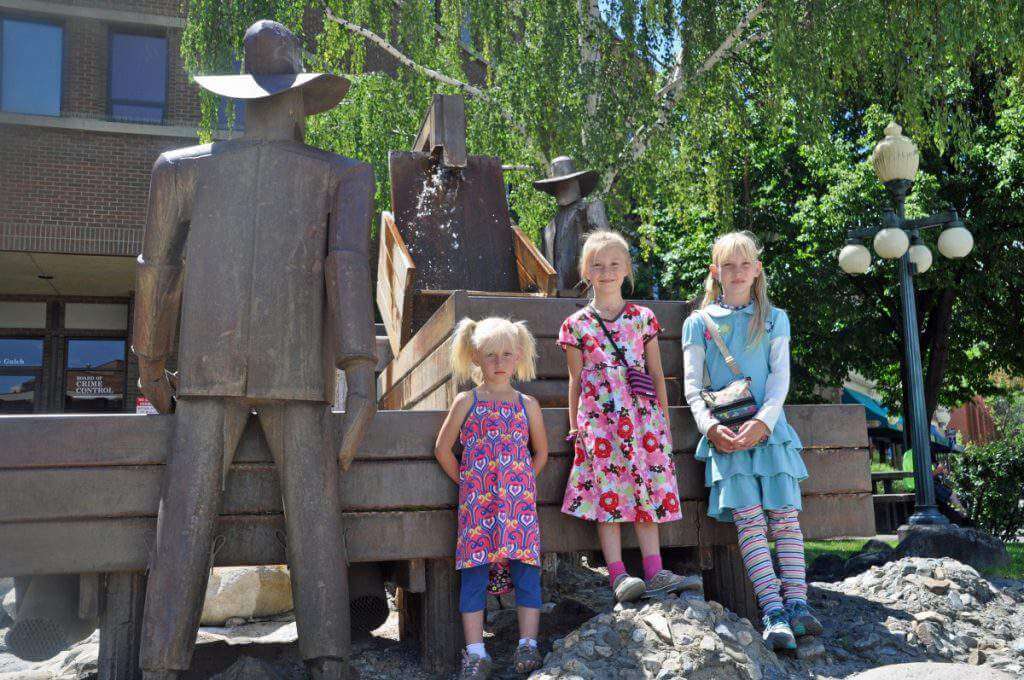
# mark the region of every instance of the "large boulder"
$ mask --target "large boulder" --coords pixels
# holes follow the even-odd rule
[[[222,567],[213,569],[207,587],[200,625],[209,626],[223,626],[229,619],[236,618],[250,619],[274,616],[290,611],[293,607],[290,578],[287,568],[283,566],[261,566],[257,567]]]
[[[948,524],[949,525],[907,525],[899,529],[900,542],[893,552],[892,559],[897,560],[906,557],[927,557],[932,558],[947,557],[969,565],[980,571],[1010,564],[1010,557],[1002,541],[977,529]]]

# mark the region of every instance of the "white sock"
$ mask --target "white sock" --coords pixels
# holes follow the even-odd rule
[[[484,642],[478,643],[471,643],[466,646],[466,649],[469,654],[474,654],[482,658],[488,658],[489,656],[486,651]]]
[[[525,645],[527,644],[531,647],[536,648],[538,643],[536,639],[530,638],[521,638],[519,641],[519,646]]]

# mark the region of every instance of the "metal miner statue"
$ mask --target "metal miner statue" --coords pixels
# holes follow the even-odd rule
[[[551,164],[551,177],[533,182],[535,188],[555,196],[559,207],[555,216],[544,230],[544,255],[557,272],[557,287],[561,295],[571,295],[580,282],[578,262],[585,234],[596,229],[609,227],[604,205],[601,200],[587,201],[582,200],[595,189],[599,175],[593,170],[576,171],[574,160],[566,155],[554,159]]]
[[[368,254],[374,191],[372,166],[303,145],[304,117],[333,108],[343,97],[350,83],[334,74],[303,73],[299,41],[280,23],[258,20],[244,34],[245,74],[195,77],[200,86],[216,94],[246,101],[246,132],[237,139],[162,153],[153,168],[144,245],[138,260],[133,346],[139,358],[141,390],[162,413],[177,405],[173,442],[166,469],[146,595],[140,664],[146,679],[171,678],[189,668],[215,544],[215,528],[226,473],[251,412],[257,414],[280,476],[300,651],[314,677],[339,678],[348,676],[349,606],[338,475],[347,467],[375,411],[374,384],[375,349]],[[336,367],[344,370],[347,383],[346,413],[339,450],[333,450],[328,416],[335,389]],[[176,403],[165,372],[181,311]]]

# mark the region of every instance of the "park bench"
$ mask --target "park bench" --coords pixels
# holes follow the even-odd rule
[[[871,480],[874,494],[893,494],[893,490],[894,482],[905,479],[911,479],[915,474],[911,471],[882,471],[871,473]],[[881,491],[878,486],[882,487]]]
[[[906,524],[909,517],[913,514],[915,507],[915,493],[886,493],[873,495],[873,503],[875,518],[876,531],[881,534],[895,534],[900,526]]]
[[[149,415],[44,415],[0,417],[0,546],[0,575],[82,574],[83,611],[94,611],[100,618],[100,678],[118,680],[135,678],[147,558],[154,533],[161,482],[174,416]],[[379,411],[352,465],[340,480],[349,561],[356,563],[388,562],[399,586],[402,636],[419,638],[425,667],[437,672],[453,663],[461,640],[457,611],[457,578],[454,567],[457,491],[433,459],[433,442],[444,416],[444,411]],[[864,409],[843,405],[787,406],[787,416],[803,440],[810,477],[804,484],[803,528],[808,539],[874,534]],[[755,614],[752,592],[740,564],[734,528],[707,518],[702,465],[692,457],[699,436],[686,408],[673,407],[671,416],[683,520],[662,527],[663,544],[689,549],[692,562],[703,568],[707,593],[747,617]],[[284,528],[278,478],[256,419],[250,422],[230,471],[220,516],[216,566],[285,563]],[[561,514],[559,508],[571,460],[564,408],[544,409],[552,459],[538,486],[543,551],[557,553],[599,550],[593,525]],[[635,548],[635,535],[627,529],[624,544]],[[337,412],[335,433],[339,432],[344,415]]]

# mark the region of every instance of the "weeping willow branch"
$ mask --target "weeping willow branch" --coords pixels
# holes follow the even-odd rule
[[[323,4],[327,18],[345,29],[370,41],[405,66],[430,79],[456,88],[468,95],[488,104],[521,135],[525,143],[536,160],[545,171],[548,167],[549,161],[523,125],[495,99],[482,89],[415,62],[396,47],[375,32],[335,15],[329,5],[325,1]]]
[[[684,50],[680,49],[667,83],[655,94],[658,113],[654,121],[637,129],[616,161],[602,176],[602,194],[607,193],[614,185],[623,169],[643,156],[649,145],[651,136],[666,125],[669,115],[678,103],[686,86],[690,85],[712,71],[716,65],[731,56],[744,50],[752,44],[765,38],[766,34],[762,32],[755,33],[742,41],[737,42],[749,25],[763,12],[767,5],[767,0],[763,0],[745,14],[720,44],[704,61],[689,78],[683,76]]]

